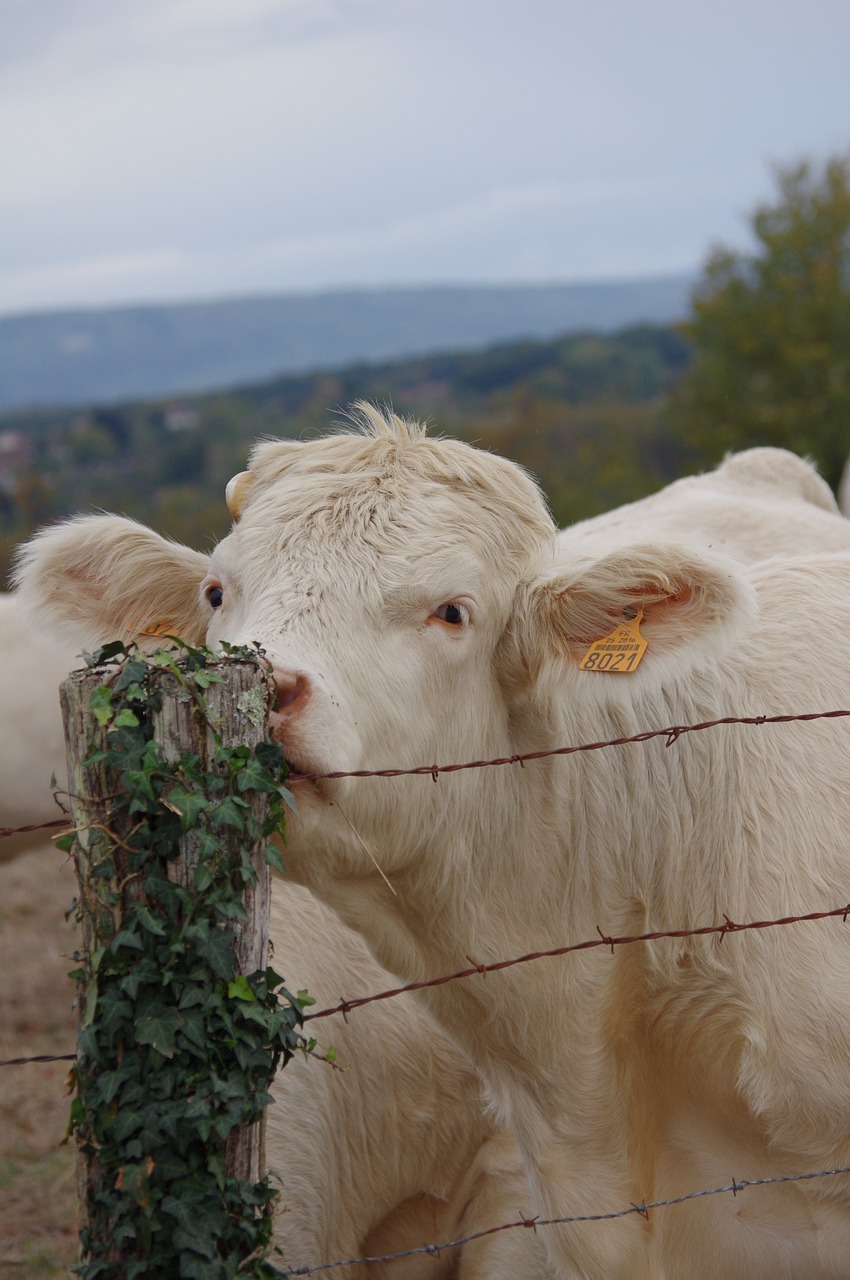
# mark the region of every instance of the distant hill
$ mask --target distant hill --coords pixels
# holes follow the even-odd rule
[[[93,405],[134,398],[192,394],[292,373],[336,368],[357,361],[377,361],[451,350],[471,350],[491,342],[546,338],[577,331],[609,333],[636,324],[669,324],[685,316],[692,279],[681,275],[623,282],[561,285],[406,288],[247,298],[204,303],[124,307],[0,317],[0,409],[61,405]]]
[[[690,344],[678,328],[642,325],[610,334],[576,333],[545,341],[525,340],[466,351],[358,363],[312,374],[287,374],[274,379],[191,396],[127,399],[110,404],[0,411],[0,590],[14,545],[48,521],[86,510],[112,510],[139,519],[173,538],[201,548],[226,533],[231,522],[222,496],[229,477],[243,469],[254,441],[271,437],[308,438],[332,428],[340,410],[359,399],[392,404],[398,412],[426,419],[435,432],[457,436],[516,459],[542,480],[557,521],[562,525],[639,497],[682,473],[715,461],[709,449],[696,454],[667,421],[666,399],[690,361]]]

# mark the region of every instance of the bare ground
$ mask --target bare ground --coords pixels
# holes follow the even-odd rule
[[[65,1084],[69,1062],[0,1067],[0,1280],[43,1280],[68,1275],[77,1255],[76,1213],[73,1146],[63,1142],[70,1107]],[[71,1009],[75,989],[67,976],[77,938],[64,916],[74,897],[74,874],[65,857],[50,845],[0,865],[0,1058],[74,1052],[77,1017]]]

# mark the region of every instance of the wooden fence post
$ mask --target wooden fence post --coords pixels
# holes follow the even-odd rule
[[[235,1216],[232,1203],[217,1212],[201,1182],[205,1168],[222,1190],[259,1182],[264,1173],[264,1117],[226,1127],[240,1107],[237,1084],[243,1079],[267,1101],[267,1085],[248,1037],[262,1004],[278,1009],[259,976],[267,969],[270,883],[266,851],[272,784],[248,785],[262,775],[256,748],[265,741],[270,688],[257,657],[154,666],[132,652],[116,665],[73,673],[62,687],[82,939],[78,976],[80,1027],[72,1124],[77,1142],[81,1260],[93,1260],[91,1276],[146,1276],[152,1257],[160,1260],[156,1275],[211,1277],[264,1274],[226,1261],[232,1246],[209,1244],[222,1219]],[[224,1045],[207,1079],[196,1065],[207,1050],[204,1017],[211,1010],[235,1045],[232,1072]],[[200,1135],[213,1144],[211,1153],[188,1157],[184,1116],[197,1112]],[[235,876],[236,892],[225,904],[221,885],[228,875]],[[255,1220],[271,1199],[271,1191],[253,1200]],[[211,1096],[218,1089],[227,1097],[216,1112]],[[211,919],[203,915],[208,897],[216,909]],[[115,1154],[122,1134],[127,1153]],[[143,1068],[128,1059],[142,1054]]]

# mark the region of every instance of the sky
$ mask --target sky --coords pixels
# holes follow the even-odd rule
[[[611,280],[698,270],[712,244],[747,245],[748,216],[774,192],[774,167],[850,151],[850,4],[843,0],[615,0],[219,0],[0,0],[0,314],[94,305],[400,285]]]

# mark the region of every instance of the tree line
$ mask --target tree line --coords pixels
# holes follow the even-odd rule
[[[429,421],[431,427],[512,457],[539,477],[561,526],[639,497],[688,471],[714,467],[726,451],[761,444],[780,445],[813,458],[831,485],[837,485],[850,447],[850,155],[778,169],[775,198],[755,209],[751,219],[752,248],[742,252],[721,246],[710,252],[686,321],[675,327],[637,326],[613,335],[573,334],[553,341],[501,343],[475,353],[448,353],[277,379],[255,386],[173,400],[0,414],[0,574],[6,576],[13,546],[44,522],[92,508],[116,510],[145,521],[173,537],[203,548],[230,526],[222,496],[225,483],[241,468],[254,439],[270,436],[299,438],[327,428],[352,400],[367,398]]]

